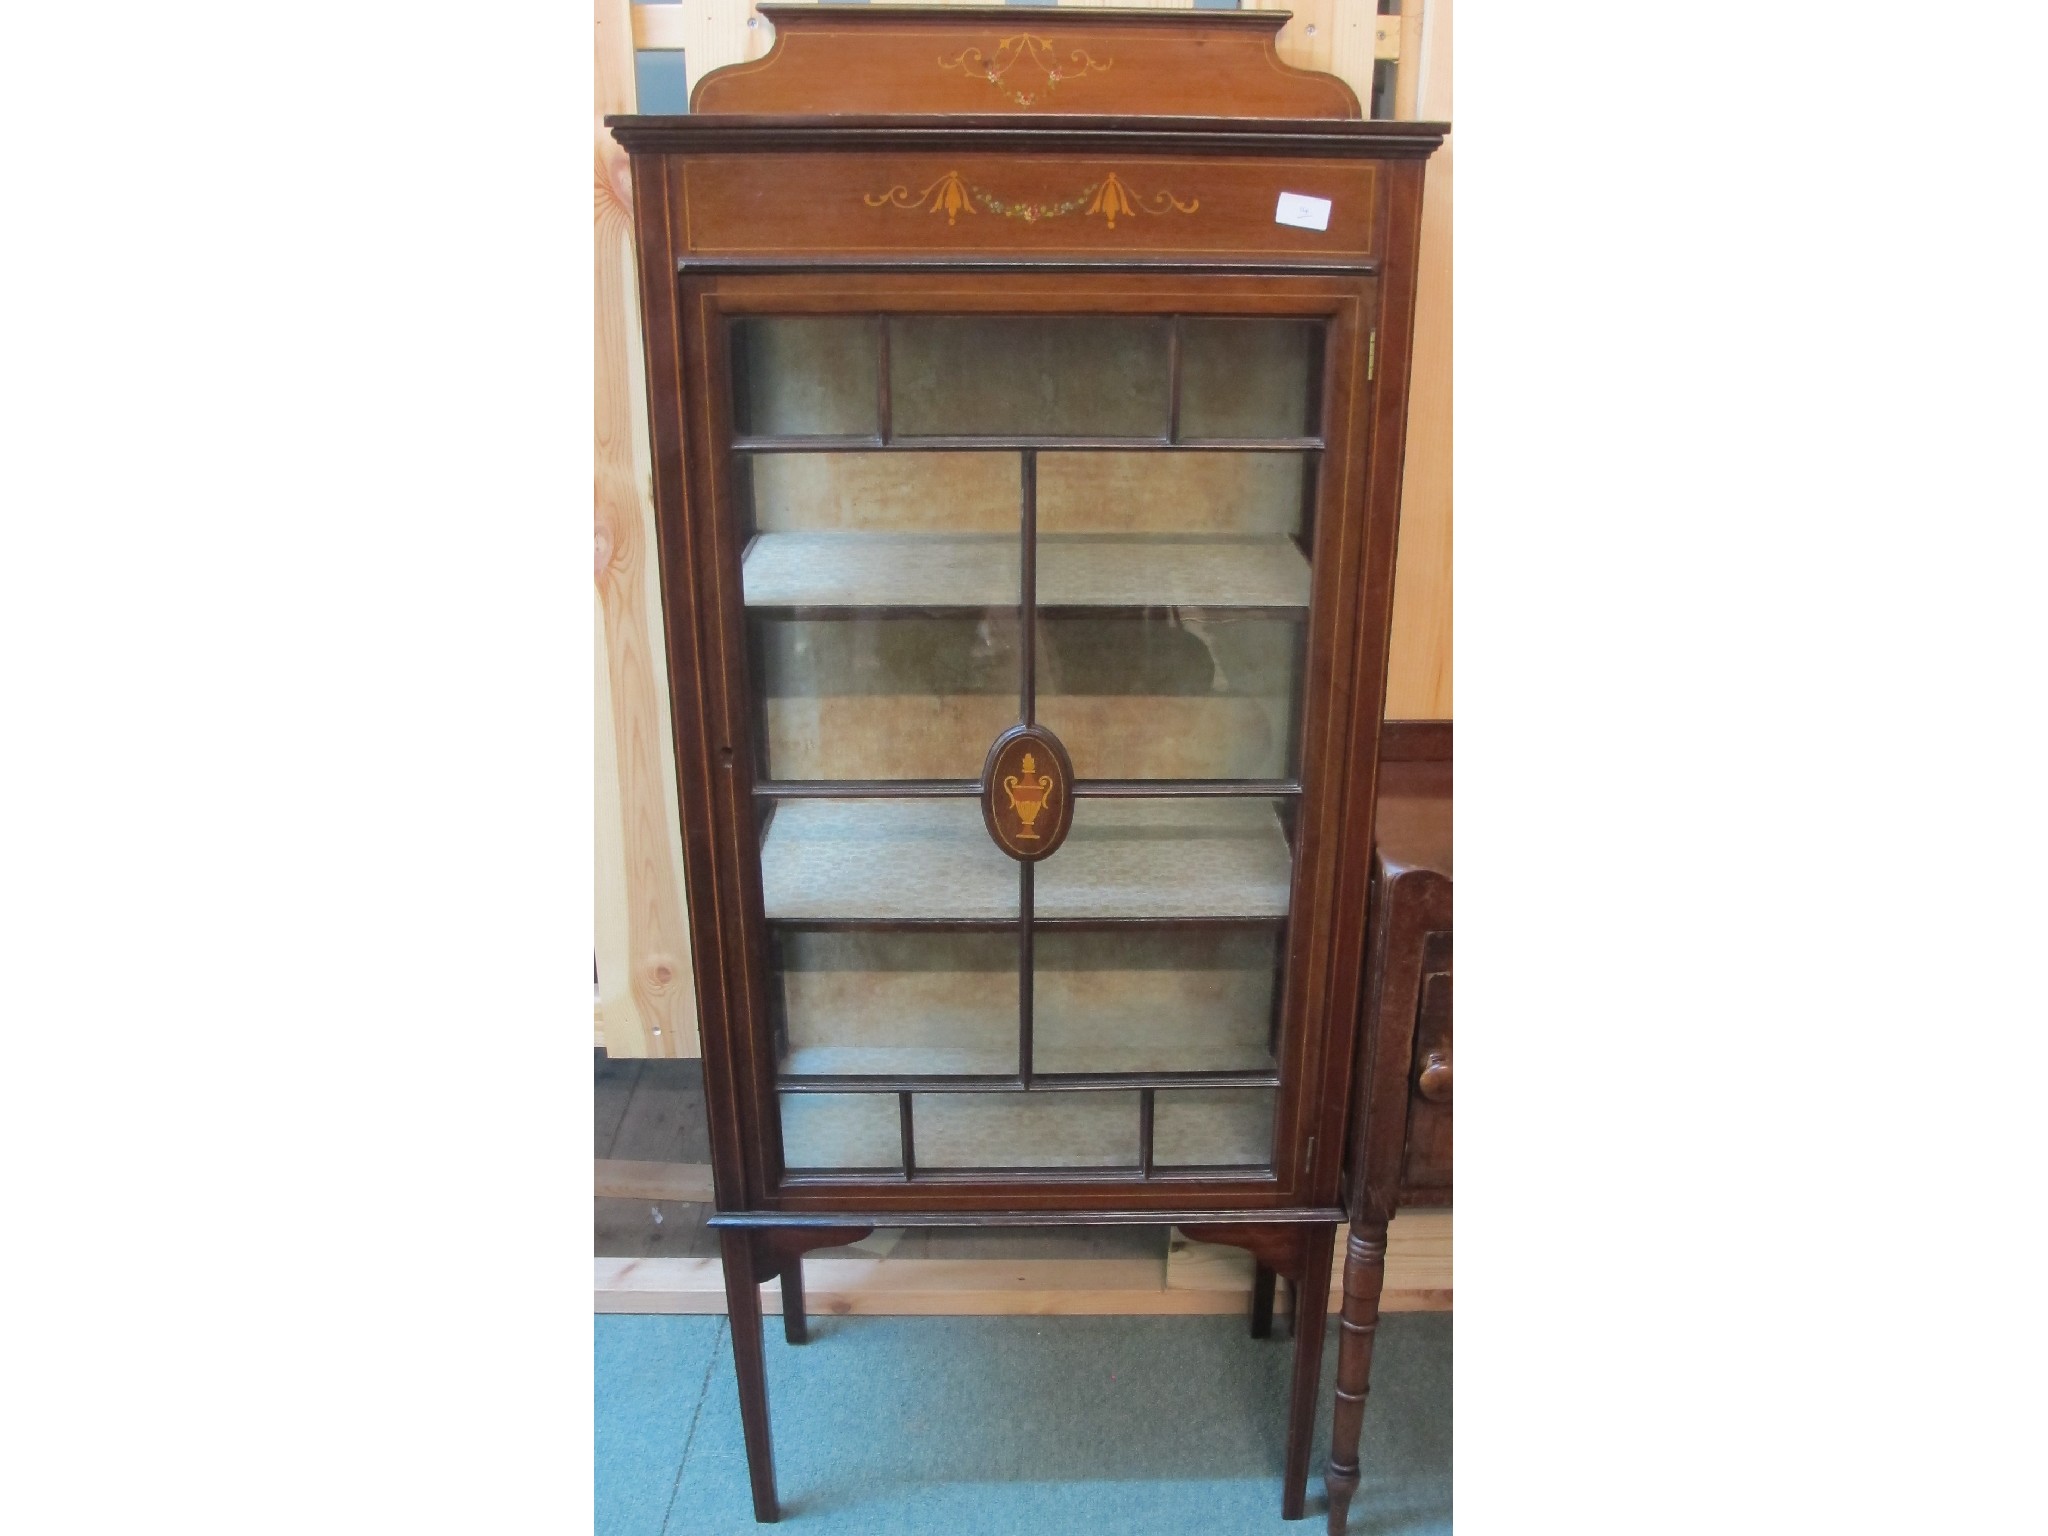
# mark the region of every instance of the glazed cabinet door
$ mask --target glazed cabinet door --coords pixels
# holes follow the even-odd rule
[[[1273,285],[1183,280],[1183,292],[1074,297],[954,279],[922,286],[725,279],[701,311],[720,392],[721,508],[743,648],[744,798],[759,1007],[749,1020],[767,1191],[1114,1187],[1117,1201],[1233,1188],[1241,1201],[1280,1197],[1311,1114],[1295,1080],[1312,1058],[1299,983],[1320,963],[1298,930],[1330,787],[1311,761],[1313,659],[1354,621],[1316,577],[1346,493],[1330,459],[1330,397],[1353,360],[1368,284],[1314,285],[1275,305]]]

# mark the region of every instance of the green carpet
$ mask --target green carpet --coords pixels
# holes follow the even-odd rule
[[[790,1348],[771,1317],[766,1331],[771,1413],[784,1527],[821,1536],[1095,1533],[1141,1536],[1210,1532],[1311,1535],[1324,1527],[1321,1466],[1326,1453],[1336,1330],[1328,1334],[1306,1521],[1281,1521],[1279,1478],[1291,1344],[1250,1339],[1242,1318],[812,1318],[812,1343]],[[728,1333],[722,1317],[596,1317],[596,1536],[721,1536],[754,1531]],[[1362,1454],[1363,1483],[1351,1506],[1349,1530],[1381,1536],[1441,1536],[1451,1530],[1451,1317],[1446,1314],[1392,1314],[1381,1320]]]

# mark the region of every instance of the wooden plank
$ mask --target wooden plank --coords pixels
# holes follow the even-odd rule
[[[1400,60],[1403,35],[1403,18],[1399,16],[1374,15],[1372,28],[1374,49],[1373,56],[1376,61],[1394,62]],[[1418,7],[1421,0],[1414,0]]]
[[[675,1165],[709,1163],[708,1129],[701,1087],[695,1063],[644,1062],[632,1088],[631,1098],[607,1154],[610,1158]]]
[[[595,1197],[642,1200],[709,1203],[714,1196],[709,1164],[665,1162],[601,1158],[595,1162]]]
[[[594,1200],[594,1252],[605,1255],[644,1258],[696,1258],[717,1253],[717,1240],[704,1228],[709,1206],[702,1202],[601,1197]]]
[[[1240,1283],[1169,1287],[1163,1263],[1153,1258],[1077,1259],[932,1259],[813,1257],[805,1261],[806,1302],[813,1313],[835,1315],[1231,1315],[1247,1309],[1250,1284],[1249,1258]],[[594,1260],[594,1308],[599,1313],[723,1313],[725,1306],[722,1270],[716,1257],[647,1257]],[[1383,1311],[1446,1310],[1450,1305],[1449,1287],[1420,1287],[1413,1281],[1432,1277],[1416,1266],[1397,1279],[1391,1238],[1388,1283],[1382,1304]],[[773,1285],[763,1288],[763,1310],[780,1311],[779,1291]]]
[[[772,44],[772,24],[759,15],[753,3],[740,4],[732,0],[684,0],[680,3],[636,5],[631,8],[632,39],[635,49],[654,51],[684,51],[691,87],[712,69],[761,57]]]
[[[1452,718],[1452,174],[1454,137],[1428,160],[1423,203],[1414,340],[1387,702],[1390,717]],[[1415,115],[1421,119],[1450,120],[1452,0],[1413,0],[1423,7],[1419,46],[1402,67],[1417,73]]]
[[[1400,57],[1404,62],[1397,67],[1394,112],[1396,119],[1417,120],[1416,106],[1421,68],[1420,48],[1425,0],[1407,0],[1399,18],[1401,32]]]
[[[653,561],[654,528],[644,380],[631,242],[631,189],[627,158],[600,122],[607,112],[631,112],[634,107],[630,9],[625,0],[596,0],[595,247],[596,355],[594,535],[600,679],[597,754],[596,899],[598,975],[608,1051],[621,1056],[696,1055],[698,1048],[657,573]]]
[[[595,1156],[601,1159],[610,1155],[629,1103],[639,1070],[639,1062],[630,1060],[615,1061],[607,1059],[598,1062],[595,1068],[593,1098],[594,1106]]]

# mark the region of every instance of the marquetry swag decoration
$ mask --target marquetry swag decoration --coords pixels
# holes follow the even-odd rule
[[[863,201],[870,207],[892,207],[913,211],[946,212],[948,227],[955,226],[959,212],[976,213],[980,208],[1000,216],[1032,224],[1079,213],[1084,217],[1105,216],[1107,229],[1114,230],[1119,216],[1162,215],[1171,212],[1194,214],[1200,207],[1199,197],[1182,201],[1166,190],[1148,196],[1135,193],[1114,171],[1064,201],[1046,203],[1010,202],[967,182],[958,172],[948,172],[913,195],[907,185],[895,184],[885,192],[864,194]]]
[[[1114,60],[1097,63],[1085,50],[1075,49],[1063,66],[1057,49],[1050,38],[1022,34],[1000,40],[993,58],[985,56],[981,47],[970,47],[951,59],[940,58],[940,68],[984,78],[1006,99],[1028,109],[1052,92],[1062,80],[1108,71]],[[1031,67],[1020,75],[1020,80],[1031,81],[1033,71],[1043,76],[1043,85],[1029,91],[1009,82],[1008,76],[1022,63]]]

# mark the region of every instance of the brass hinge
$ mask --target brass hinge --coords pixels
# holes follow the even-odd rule
[[[1376,339],[1377,335],[1376,328],[1369,332],[1367,381],[1371,382],[1374,378],[1376,362]]]

